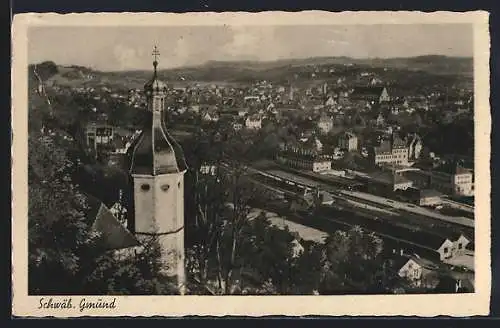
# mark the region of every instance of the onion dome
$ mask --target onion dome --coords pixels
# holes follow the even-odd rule
[[[154,71],[153,76],[144,86],[144,90],[147,97],[152,95],[153,93],[166,92],[167,88],[167,84],[162,81],[158,79],[157,70],[158,61],[156,59],[153,63],[154,67]]]
[[[146,93],[148,108],[148,114],[145,126],[140,134],[131,145],[129,149],[128,156],[130,163],[129,171],[131,174],[146,175],[156,175],[178,173],[185,171],[187,167],[184,154],[180,146],[173,137],[169,134],[165,124],[164,105],[166,84],[158,79],[156,72],[157,62],[155,59],[154,64],[154,73],[152,79],[146,83],[144,88]]]

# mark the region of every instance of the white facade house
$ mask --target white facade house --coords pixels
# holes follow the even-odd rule
[[[323,172],[331,170],[331,160],[317,155],[313,155],[312,152],[297,150],[286,150],[278,153],[276,157],[277,162],[288,166],[293,168],[315,172]]]
[[[444,261],[453,257],[454,253],[454,248],[455,244],[450,240],[446,238],[441,245],[437,250],[439,257],[441,261]]]
[[[357,150],[358,146],[358,140],[357,136],[350,132],[345,132],[340,136],[338,141],[338,145],[340,149],[345,149],[348,151],[353,151]]]
[[[95,122],[91,122],[93,123],[88,124],[86,128],[86,139],[88,145],[94,148],[98,145],[108,144],[112,142],[114,137],[114,127],[105,123]]]
[[[262,119],[259,117],[248,117],[245,121],[245,127],[248,129],[261,129],[262,125]]]
[[[455,255],[462,255],[465,251],[466,247],[470,244],[471,240],[464,235],[462,234],[460,234],[459,238],[454,242],[455,246],[454,244]]]
[[[207,112],[202,116],[202,118],[204,121],[208,121],[217,122],[219,119],[219,115],[215,113],[211,113]]]
[[[408,261],[399,269],[398,274],[400,277],[405,278],[410,281],[415,282],[419,281],[422,277],[422,275],[423,267],[413,259],[408,257]]]
[[[327,117],[321,117],[318,122],[317,125],[317,126],[321,133],[326,134],[330,132],[333,128],[333,121],[331,118]]]
[[[474,192],[473,174],[472,170],[467,169],[460,167],[456,167],[452,171],[446,170],[435,170],[431,172],[431,177],[430,182],[431,188],[439,191],[449,195],[466,196],[472,196]]]
[[[318,160],[313,162],[312,163],[312,171],[315,172],[320,172],[327,171],[331,169],[331,161],[329,160]]]

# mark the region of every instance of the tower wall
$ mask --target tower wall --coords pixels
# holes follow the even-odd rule
[[[134,175],[134,192],[135,218],[134,227],[137,238],[146,240],[152,236],[157,236],[161,249],[164,266],[164,273],[169,276],[175,277],[182,293],[185,281],[184,220],[184,172],[168,174],[155,176],[139,175]]]

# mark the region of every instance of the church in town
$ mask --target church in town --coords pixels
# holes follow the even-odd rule
[[[126,154],[131,185],[132,203],[125,228],[113,214],[113,208],[109,209],[101,204],[95,216],[94,228],[102,234],[108,249],[121,250],[140,247],[146,240],[156,237],[160,244],[166,274],[176,278],[178,287],[181,294],[185,292],[186,275],[185,271],[184,236],[184,174],[188,171],[183,151],[179,145],[170,135],[165,124],[165,101],[167,88],[166,84],[158,79],[157,72],[158,63],[157,58],[159,54],[155,46],[152,78],[145,84],[144,89],[147,101],[148,118],[145,125],[140,134],[131,144]]]

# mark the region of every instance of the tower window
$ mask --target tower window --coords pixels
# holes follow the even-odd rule
[[[141,186],[141,190],[146,191],[148,191],[150,188],[149,184],[142,184]]]
[[[178,188],[180,188],[181,184],[182,183],[178,182]]]
[[[164,192],[168,191],[168,190],[170,186],[167,184],[165,184],[161,186],[161,188]]]

